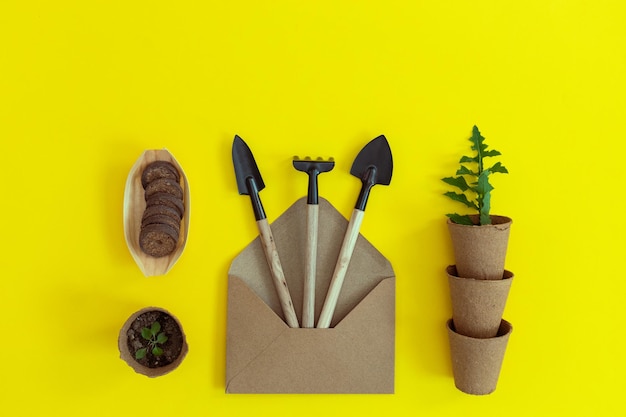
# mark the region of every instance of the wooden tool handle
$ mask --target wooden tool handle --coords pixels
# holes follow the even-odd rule
[[[318,226],[319,206],[316,204],[307,204],[307,232],[305,260],[305,266],[303,298],[302,323],[302,328],[314,328],[315,293],[316,271],[318,231]]]
[[[273,236],[267,219],[257,220],[257,224],[260,235],[261,241],[266,258],[273,280],[274,285],[280,302],[285,319],[290,328],[299,328],[298,320],[294,309],[293,304],[284,275],[281,263],[278,254]]]
[[[354,209],[349,222],[344,238],[337,262],[326,297],[317,326],[317,328],[328,328],[331,322],[345,276],[356,244],[364,214],[364,210]]]

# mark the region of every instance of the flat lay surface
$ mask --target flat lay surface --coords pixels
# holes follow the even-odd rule
[[[404,1],[231,2],[5,1],[0,3],[0,142],[5,176],[0,250],[0,332],[3,362],[0,372],[0,415],[129,416],[139,413],[188,416],[257,415],[333,416],[363,414],[448,416],[545,415],[622,415],[626,409],[621,399],[626,368],[620,324],[626,319],[626,283],[619,273],[625,246],[623,174],[626,95],[626,6],[617,1],[441,2]],[[334,157],[334,169],[319,176],[319,192],[348,222],[362,185],[349,171],[357,154],[372,139],[385,134],[394,159],[391,184],[372,188],[359,232],[391,265],[395,278],[395,394],[226,394],[228,274],[232,262],[259,234],[249,196],[239,195],[231,149],[236,134],[251,148],[266,187],[259,193],[270,225],[307,193],[307,176],[293,167],[293,156]],[[496,391],[487,396],[468,396],[454,387],[447,324],[452,312],[446,267],[455,261],[444,214],[465,209],[442,194],[451,189],[441,179],[455,174],[461,156],[471,153],[469,138],[475,124],[510,173],[493,176],[492,213],[513,218],[505,267],[515,274],[503,316],[512,328]],[[124,196],[128,174],[145,150],[167,149],[186,174],[185,249],[166,275],[145,277],[125,243]],[[133,313],[151,305],[175,314],[184,329],[189,351],[177,370],[154,379],[137,374],[119,357],[119,330]],[[332,231],[321,229],[320,241]]]

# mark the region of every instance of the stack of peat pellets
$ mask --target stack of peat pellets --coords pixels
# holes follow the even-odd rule
[[[141,228],[139,240],[140,247],[144,253],[157,258],[167,256],[174,252],[179,240],[181,220],[184,214],[183,190],[180,184],[180,174],[175,166],[168,161],[158,160],[147,165],[142,174],[141,181],[145,192],[146,208],[142,217]]]

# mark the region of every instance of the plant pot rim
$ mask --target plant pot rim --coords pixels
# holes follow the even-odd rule
[[[495,337],[489,338],[479,338],[468,336],[462,334],[457,332],[452,318],[449,318],[446,324],[448,329],[452,332],[458,337],[473,340],[478,342],[483,341],[485,344],[492,340],[508,336],[512,333],[513,327],[511,323],[504,319],[501,319],[500,326],[497,333]]]
[[[510,217],[502,215],[489,215],[493,223],[486,225],[482,225],[478,224],[479,222],[479,215],[475,214],[468,215],[474,224],[472,225],[465,225],[453,222],[450,218],[447,218],[447,224],[454,225],[460,227],[495,227],[503,225],[509,225],[514,221]]]
[[[118,347],[120,354],[120,358],[125,362],[136,372],[152,378],[164,375],[176,369],[182,362],[188,351],[188,347],[185,334],[182,326],[178,318],[166,309],[159,307],[150,306],[141,309],[130,315],[121,328],[118,339]],[[182,348],[177,358],[171,364],[156,368],[151,368],[143,365],[135,360],[128,347],[128,338],[127,333],[133,321],[143,314],[152,311],[158,311],[166,314],[172,318],[177,324],[182,336],[183,342]]]
[[[447,275],[451,278],[462,280],[468,280],[492,282],[497,282],[514,278],[514,273],[509,270],[505,269],[504,270],[502,278],[498,279],[485,279],[469,277],[462,277],[458,276],[458,271],[457,273],[456,265],[450,265],[446,267],[446,271]],[[484,284],[487,285],[489,284]]]

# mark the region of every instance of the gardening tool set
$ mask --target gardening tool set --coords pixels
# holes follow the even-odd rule
[[[365,209],[372,187],[377,184],[389,185],[392,177],[393,165],[391,150],[385,137],[381,135],[369,142],[357,155],[350,170],[350,174],[360,179],[362,186],[346,230],[336,264],[317,324],[317,328],[329,328],[335,309],[357,240]],[[258,193],[265,187],[264,183],[252,153],[247,145],[239,136],[235,136],[232,151],[234,168],[239,194],[250,196],[264,253],[282,309],[285,320],[290,327],[300,327],[272,233]],[[293,161],[294,169],[308,174],[308,185],[306,219],[305,254],[303,275],[304,279],[302,315],[302,327],[309,328],[315,327],[314,318],[316,266],[317,253],[318,219],[318,175],[332,170],[335,164],[332,158],[326,160],[321,158],[313,159],[309,157],[301,158],[295,157]]]

